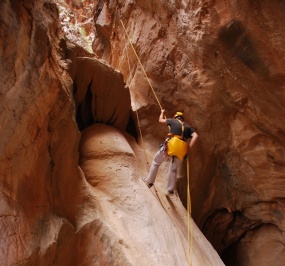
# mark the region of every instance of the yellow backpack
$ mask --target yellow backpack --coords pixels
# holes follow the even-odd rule
[[[187,142],[183,140],[184,126],[184,124],[179,120],[177,120],[181,123],[182,127],[182,131],[181,136],[177,135],[174,135],[168,140],[167,145],[167,154],[170,156],[175,156],[179,158],[181,160],[183,160],[188,150],[188,144]]]

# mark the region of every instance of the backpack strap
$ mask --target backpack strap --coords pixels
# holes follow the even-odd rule
[[[181,120],[177,119],[180,123],[182,127],[182,130],[181,135],[182,139],[184,139],[184,122],[180,121]]]
[[[184,128],[184,122],[183,122],[178,119],[177,119],[181,125],[182,127],[181,135],[181,139],[184,140],[184,130],[185,126]],[[172,133],[167,134],[171,136],[171,137],[174,136]],[[170,126],[168,126],[170,132],[171,127],[170,129]],[[175,135],[178,136],[180,135]]]

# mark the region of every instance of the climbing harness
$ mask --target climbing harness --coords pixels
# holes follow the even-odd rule
[[[192,265],[192,235],[191,214],[191,209],[190,188],[190,183],[189,166],[189,162],[187,157],[187,206],[188,228],[188,245],[189,251],[188,249],[190,260],[189,265]],[[134,47],[123,23],[120,17],[120,22],[127,37],[130,45],[139,63],[147,81],[152,91],[161,110],[163,109],[156,94],[152,85],[140,60],[138,55]],[[183,159],[187,153],[188,146],[187,142],[184,141],[180,139],[180,136],[174,136],[170,139],[175,139],[176,142],[178,138],[178,140],[183,142],[187,145],[186,148],[186,153],[185,150],[185,146],[183,143],[184,148],[180,149],[184,152],[180,152],[180,155],[174,155],[181,158],[182,154],[184,154],[182,159],[183,161]],[[169,215],[167,211],[163,205],[155,187],[155,185],[153,185],[156,195],[156,196],[164,210]],[[136,112],[138,121],[138,125],[142,141],[143,143],[143,140],[137,109]],[[129,73],[130,71],[130,65],[128,56],[128,52],[127,51],[127,56],[129,68]],[[182,139],[183,137],[184,127],[183,123],[182,126]],[[181,123],[182,123],[180,120],[177,120]],[[175,226],[176,226],[175,222],[173,222]],[[147,156],[146,159],[147,161]],[[172,219],[170,216],[169,217]]]

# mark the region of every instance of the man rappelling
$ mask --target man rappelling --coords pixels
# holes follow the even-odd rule
[[[198,136],[194,129],[184,122],[183,112],[176,112],[173,118],[166,119],[164,115],[165,110],[163,108],[159,117],[159,123],[166,124],[169,128],[169,136],[164,143],[160,145],[160,149],[158,151],[155,155],[152,162],[149,173],[146,179],[143,179],[149,188],[152,187],[155,181],[159,167],[170,155],[171,157],[168,173],[167,190],[167,195],[173,195],[176,184],[177,175],[177,171],[181,164],[183,160],[187,155],[188,149],[191,149],[197,140]],[[188,144],[189,138],[190,140]]]

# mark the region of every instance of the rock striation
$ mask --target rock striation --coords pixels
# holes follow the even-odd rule
[[[1,237],[0,244],[1,248],[0,265],[47,265],[67,263],[71,263],[74,257],[66,255],[72,250],[76,224],[75,214],[80,210],[80,202],[86,193],[86,189],[76,193],[79,187],[84,187],[86,183],[83,174],[77,164],[78,160],[77,148],[79,141],[79,133],[74,118],[74,110],[71,89],[72,80],[66,71],[66,63],[62,58],[59,43],[63,36],[59,24],[56,6],[48,1],[1,1],[0,6],[1,11],[0,50],[0,93],[2,108],[0,119],[1,128],[0,133],[0,159],[1,163],[0,186],[0,192],[1,220],[0,225]]]

